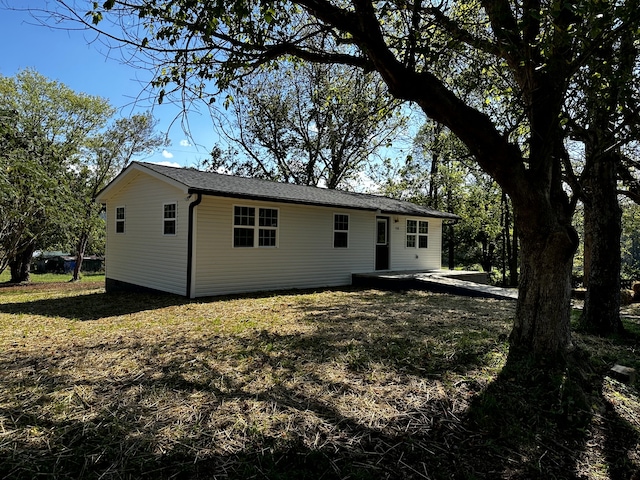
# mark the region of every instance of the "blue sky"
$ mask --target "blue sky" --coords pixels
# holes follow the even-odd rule
[[[48,78],[63,83],[75,91],[106,98],[118,111],[118,115],[127,116],[153,108],[153,115],[159,122],[157,131],[169,134],[170,145],[152,155],[141,160],[181,166],[193,166],[200,160],[205,159],[217,139],[209,113],[192,111],[188,118],[191,138],[185,134],[180,124],[180,119],[174,122],[180,110],[176,106],[168,104],[154,105],[148,100],[135,100],[151,77],[148,72],[122,64],[116,58],[107,58],[106,51],[101,51],[98,44],[88,44],[93,37],[85,32],[52,29],[37,25],[29,13],[3,9],[0,2],[0,74],[9,77],[26,68],[31,68]],[[23,5],[41,5],[45,2],[19,2]]]

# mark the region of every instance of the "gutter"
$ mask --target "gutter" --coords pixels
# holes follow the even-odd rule
[[[454,214],[450,214],[436,211],[432,213],[420,212],[413,212],[390,210],[382,210],[376,207],[346,205],[326,202],[318,202],[306,200],[300,200],[263,195],[247,194],[195,188],[189,188],[188,193],[193,194],[213,196],[225,198],[240,199],[265,202],[287,204],[312,206],[339,209],[363,211],[374,212],[385,215],[399,215],[411,217],[434,218],[458,222],[461,218]]]
[[[187,264],[186,293],[186,298],[191,298],[192,282],[193,260],[193,254],[194,246],[193,248],[194,226],[194,213],[195,207],[201,203],[202,199],[202,193],[198,192],[197,195],[197,199],[193,202],[189,204],[188,233],[188,241]]]

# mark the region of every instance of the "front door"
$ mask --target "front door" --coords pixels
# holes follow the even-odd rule
[[[389,230],[388,232],[389,225],[389,221],[388,217],[377,217],[376,230],[376,242],[375,265],[375,270],[389,270]]]

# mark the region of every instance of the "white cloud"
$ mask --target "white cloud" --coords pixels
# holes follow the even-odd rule
[[[190,147],[191,145],[188,139],[184,139],[180,141],[180,146],[185,147]]]
[[[162,152],[162,156],[167,159],[169,159],[173,158],[174,155],[170,152],[166,150],[163,150]]]
[[[216,170],[216,174],[217,173],[225,175],[232,175],[232,172],[227,167],[223,166],[219,166]]]
[[[183,166],[175,162],[164,161],[160,161],[158,162],[150,162],[159,165],[172,167],[181,168]]]

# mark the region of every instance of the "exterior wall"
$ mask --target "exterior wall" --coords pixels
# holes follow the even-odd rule
[[[186,291],[187,242],[188,226],[188,212],[189,202],[185,200],[185,193],[179,189],[145,174],[132,175],[132,180],[107,199],[107,209],[106,276],[108,284],[119,283],[136,285],[150,289],[185,295]],[[163,235],[163,204],[173,202],[177,203],[176,235]],[[117,207],[125,207],[125,233],[116,233],[115,220]]]
[[[375,212],[368,212],[289,204],[263,202],[204,196],[202,202],[195,210],[197,227],[195,233],[193,295],[200,296],[267,290],[347,285],[351,284],[351,274],[374,271],[375,241]],[[233,209],[234,205],[279,209],[278,247],[233,248]],[[333,248],[333,222],[335,213],[349,214],[349,248]]]
[[[442,220],[435,218],[428,218],[408,217],[395,215],[391,215],[389,220],[390,224],[390,244],[391,242],[390,267],[391,270],[437,270],[441,268],[442,232]],[[429,225],[428,242],[428,248],[410,248],[406,247],[406,233],[407,219],[411,219],[419,221],[427,221]]]
[[[386,216],[389,222],[390,270],[435,270],[441,268],[442,219],[379,214],[375,212],[217,197],[203,195],[201,204],[194,208],[194,241],[191,295],[197,297],[256,291],[350,285],[352,274],[373,272],[375,268],[376,216]],[[133,172],[106,198],[107,214],[106,274],[108,287],[131,286],[183,295],[187,295],[188,230],[189,206],[195,199],[186,200],[186,190],[144,173]],[[277,247],[233,248],[233,229],[234,205],[278,209]],[[428,248],[406,248],[406,218],[429,222]],[[349,248],[333,248],[334,214],[349,215]],[[163,209],[165,203],[177,203],[176,235],[163,235]],[[125,207],[125,233],[116,233],[116,211],[117,207]]]

